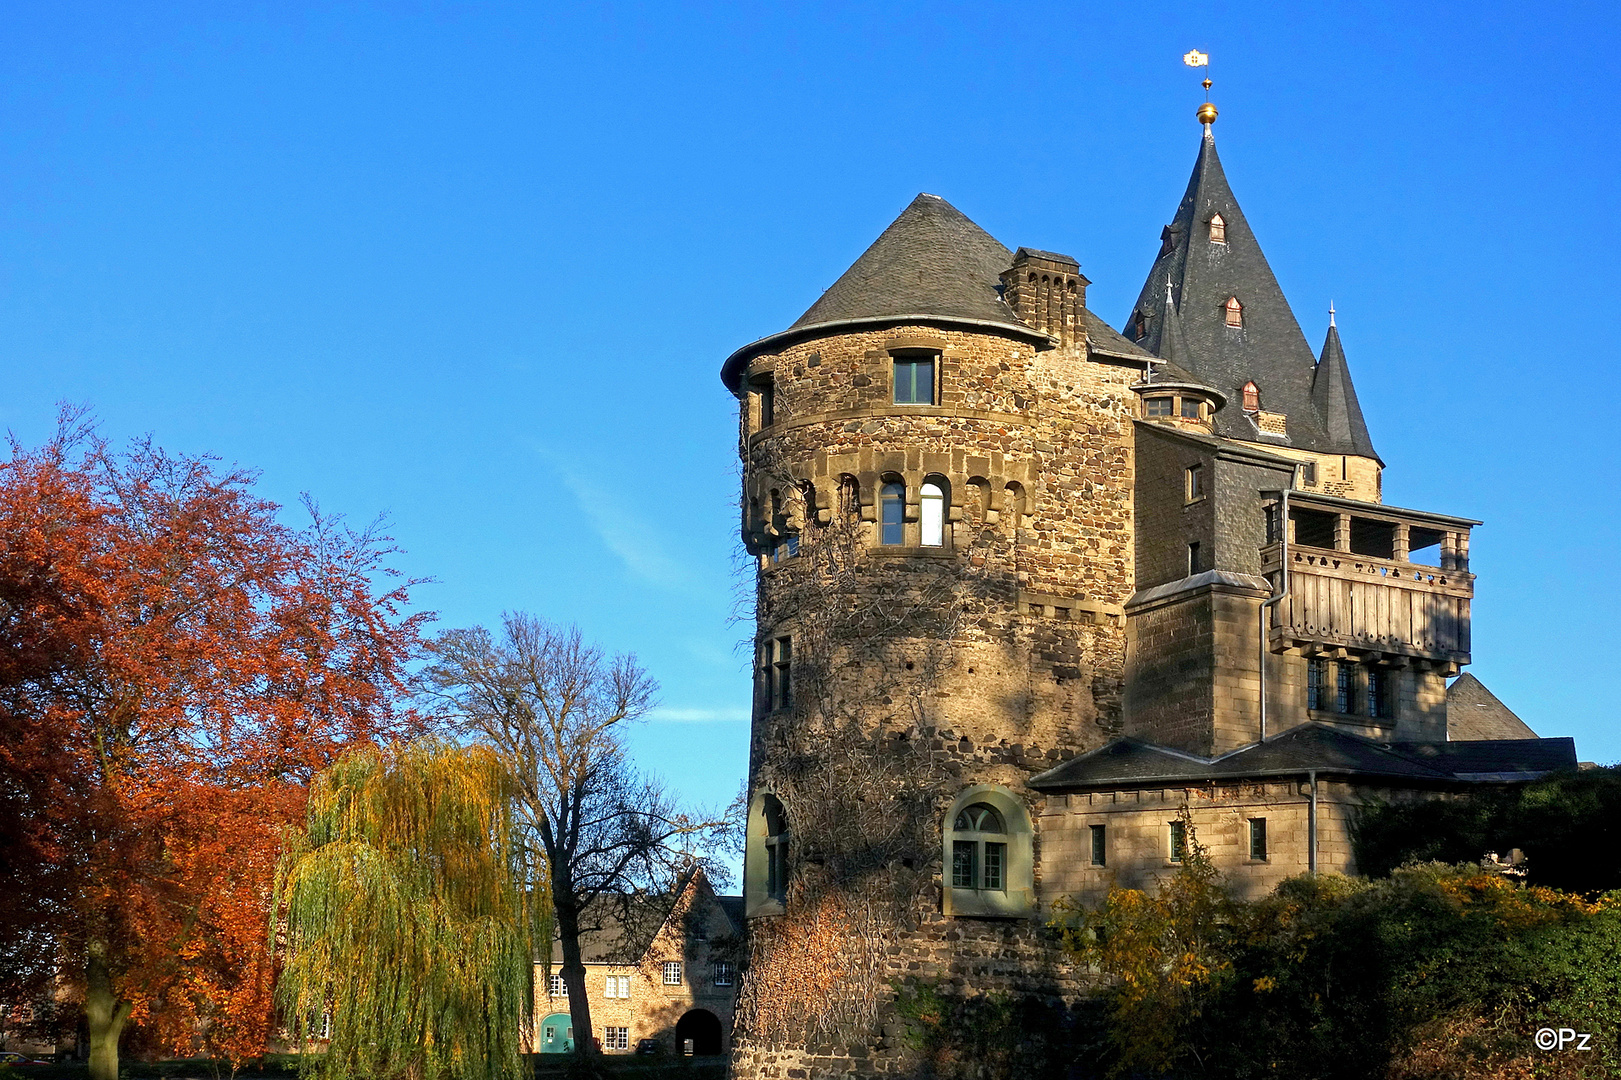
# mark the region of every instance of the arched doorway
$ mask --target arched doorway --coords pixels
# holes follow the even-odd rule
[[[569,1014],[553,1013],[545,1017],[541,1023],[538,1053],[563,1053],[573,1051],[572,1022]]]
[[[695,1009],[683,1014],[676,1026],[676,1042],[678,1052],[686,1055],[701,1056],[713,1056],[723,1053],[722,1025],[714,1013],[704,1009]]]

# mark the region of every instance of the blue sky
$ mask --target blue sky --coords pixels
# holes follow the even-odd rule
[[[1621,759],[1615,712],[1617,612],[1617,305],[1616,5],[1523,5],[809,5],[297,4],[8,4],[0,37],[0,424],[37,443],[59,400],[91,404],[114,437],[150,432],[164,445],[259,467],[267,495],[292,505],[301,491],[356,520],[388,513],[409,573],[436,578],[418,596],[448,626],[494,621],[508,607],[577,623],[609,649],[635,651],[663,686],[661,713],[636,736],[641,759],[688,796],[721,804],[746,769],[748,674],[731,614],[736,480],[734,409],[716,374],[727,353],[794,320],[920,190],[944,196],[1004,242],[1073,253],[1091,280],[1090,307],[1122,324],[1193,166],[1200,90],[1179,57],[1194,46],[1212,54],[1218,140],[1231,182],[1314,346],[1332,299],[1393,503],[1484,519],[1474,538],[1476,674],[1544,735],[1575,735],[1583,759]]]

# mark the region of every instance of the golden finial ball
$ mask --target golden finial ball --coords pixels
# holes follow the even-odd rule
[[[1213,123],[1217,116],[1217,108],[1212,104],[1206,101],[1197,111],[1197,118],[1202,125],[1209,125]]]

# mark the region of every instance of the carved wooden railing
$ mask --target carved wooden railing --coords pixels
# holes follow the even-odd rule
[[[1336,648],[1359,654],[1381,654],[1459,665],[1470,663],[1470,610],[1475,576],[1465,571],[1451,570],[1324,549],[1290,545],[1289,597],[1276,606],[1270,632],[1274,648]],[[1281,570],[1279,544],[1263,549],[1263,568],[1275,583]]]

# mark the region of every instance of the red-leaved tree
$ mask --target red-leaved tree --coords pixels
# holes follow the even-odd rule
[[[375,529],[356,532],[308,505],[310,523],[297,529],[283,522],[279,507],[253,494],[254,475],[206,458],[169,455],[145,440],[117,452],[77,412],[68,410],[51,441],[36,451],[11,443],[9,460],[0,462],[0,844],[15,842],[0,864],[10,877],[0,900],[0,973],[15,991],[46,976],[83,994],[93,1080],[116,1080],[120,1033],[131,1020],[165,1049],[214,1053],[238,1061],[261,1052],[269,1032],[273,963],[267,943],[268,901],[281,828],[301,820],[307,779],[349,745],[408,734],[415,722],[402,705],[406,664],[417,648],[423,615],[405,612],[408,586],[386,565],[393,548]]]

